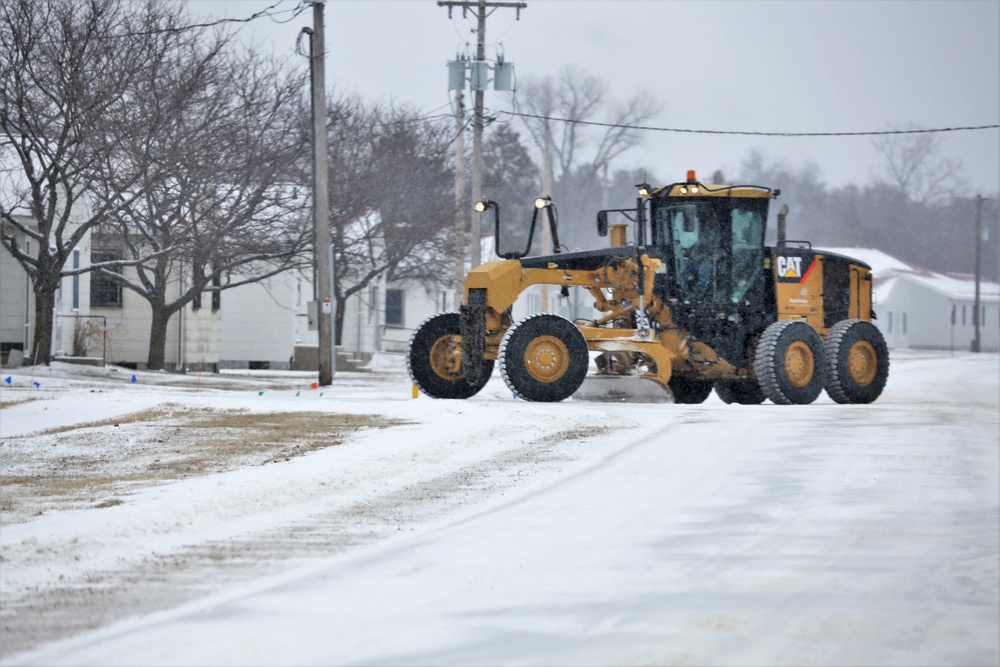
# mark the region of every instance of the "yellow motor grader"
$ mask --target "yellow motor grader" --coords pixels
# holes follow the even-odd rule
[[[553,206],[548,198],[538,199],[523,247],[503,252],[500,206],[485,199],[476,210],[494,209],[497,250],[502,259],[473,268],[467,276],[460,313],[441,313],[423,322],[411,337],[406,361],[411,379],[425,394],[438,398],[470,398],[483,388],[498,360],[503,380],[517,396],[530,401],[560,401],[572,396],[610,400],[649,399],[649,392],[627,389],[651,382],[661,396],[677,403],[701,403],[715,390],[725,403],[758,404],[768,399],[777,404],[809,404],[824,390],[837,403],[870,403],[880,396],[887,379],[890,358],[884,339],[872,322],[872,274],[866,263],[784,238],[786,207],[778,214],[777,245],[764,246],[769,204],[781,192],[763,186],[702,184],[690,170],[685,181],[654,189],[642,183],[635,208],[600,211],[597,215],[598,235],[609,235],[609,212],[630,220],[635,241],[628,241],[628,224],[610,224],[610,248],[561,253]],[[532,285],[582,288],[593,296],[597,319],[572,321],[551,313],[534,314],[514,323],[511,309],[520,294]],[[528,256],[539,215],[545,209],[557,252],[543,256]],[[596,369],[588,375],[592,356]]]

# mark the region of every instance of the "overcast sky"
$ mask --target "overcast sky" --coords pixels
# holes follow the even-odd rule
[[[528,0],[517,21],[514,9],[497,8],[487,21],[487,58],[495,58],[499,48],[521,79],[556,74],[564,65],[575,64],[605,81],[612,95],[627,97],[644,87],[658,99],[663,110],[647,124],[667,128],[769,132],[861,132],[887,129],[890,125],[935,128],[997,124],[1000,120],[1000,3],[995,0],[790,2],[621,0]],[[326,5],[328,84],[369,98],[409,103],[425,111],[449,109],[446,62],[474,48],[475,17],[438,7],[435,0],[329,0]],[[620,157],[610,168],[648,167],[662,181],[680,180],[690,167],[707,177],[716,168],[733,175],[752,149],[759,149],[768,161],[796,168],[812,162],[828,187],[868,183],[880,160],[869,137],[827,138],[753,137],[647,132],[642,146]],[[988,130],[942,133],[942,157],[959,162],[971,195],[1000,190],[1000,130]],[[292,55],[298,30],[312,23],[309,10],[283,25],[261,18],[240,31],[243,38],[279,55]],[[245,17],[277,0],[188,0],[195,17]],[[487,92],[487,107],[509,109],[510,95]],[[298,0],[286,0],[273,11],[294,10]]]

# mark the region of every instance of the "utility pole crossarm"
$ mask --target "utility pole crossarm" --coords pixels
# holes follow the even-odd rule
[[[464,1],[456,0],[438,0],[437,5],[443,7],[448,7],[449,11],[455,7],[460,7],[464,9],[473,10],[481,5],[490,8],[513,8],[518,10],[518,19],[519,17],[519,10],[527,7],[527,2],[491,2],[481,3],[476,0],[468,0]]]

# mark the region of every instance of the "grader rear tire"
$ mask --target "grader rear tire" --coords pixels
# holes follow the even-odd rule
[[[484,360],[482,376],[474,383],[469,383],[461,369],[460,317],[458,313],[444,313],[432,317],[425,321],[416,329],[411,337],[406,358],[407,369],[412,381],[425,394],[434,398],[449,399],[467,399],[479,392],[490,378],[494,365],[494,360]]]
[[[500,369],[502,377],[510,390],[516,395],[529,401],[546,402],[558,402],[572,395],[581,385],[586,375],[589,364],[589,351],[583,335],[577,327],[567,319],[551,314],[538,314],[526,318],[509,329],[502,340],[499,351]]]
[[[761,336],[755,355],[754,368],[760,387],[766,397],[776,404],[810,404],[817,398],[824,388],[826,375],[826,364],[823,342],[818,333],[804,320],[783,320],[771,324]]]
[[[886,384],[889,368],[889,352],[882,333],[872,323],[862,320],[852,319],[838,322],[827,333],[824,343],[827,360],[827,372],[826,389],[829,396],[837,403],[871,403],[879,397]]]

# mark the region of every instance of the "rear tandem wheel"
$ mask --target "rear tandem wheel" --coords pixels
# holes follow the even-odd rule
[[[827,333],[824,344],[827,360],[827,372],[826,389],[829,396],[838,403],[871,403],[881,395],[887,381],[889,366],[889,351],[881,332],[871,323],[863,320],[851,319],[838,322]]]
[[[761,337],[755,355],[754,368],[760,387],[767,398],[777,404],[810,404],[817,398],[824,388],[826,375],[826,364],[823,342],[816,330],[803,320],[781,320],[767,327]]]

